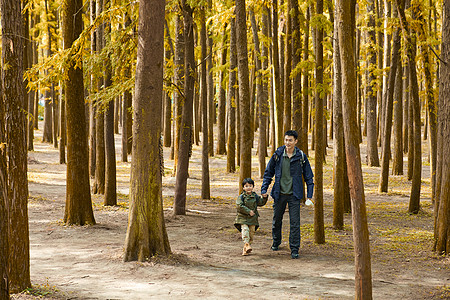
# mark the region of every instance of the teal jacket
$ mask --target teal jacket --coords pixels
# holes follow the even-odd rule
[[[256,225],[255,231],[259,226],[258,220],[259,214],[257,210],[257,206],[262,206],[266,204],[268,198],[264,198],[258,195],[254,192],[249,195],[244,192],[237,198],[236,202],[237,214],[235,221],[235,227],[241,232],[241,224],[251,225]],[[250,210],[254,211],[255,215],[250,217]]]

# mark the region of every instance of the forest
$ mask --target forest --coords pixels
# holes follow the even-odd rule
[[[450,156],[444,155],[450,148],[450,0],[79,0],[0,0],[1,38],[0,173],[0,299],[165,299],[169,298],[252,299],[450,299]],[[298,132],[297,146],[309,160],[314,176],[313,206],[305,206],[306,193],[300,207],[301,244],[298,261],[290,259],[289,214],[284,214],[280,251],[271,251],[275,201],[272,197],[259,210],[259,228],[254,237],[252,255],[242,256],[241,234],[233,226],[236,213],[236,200],[243,191],[243,179],[254,178],[254,191],[260,195],[267,164],[277,149],[285,144],[285,134],[289,129]]]

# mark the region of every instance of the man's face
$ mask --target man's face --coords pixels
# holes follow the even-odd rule
[[[293,136],[290,136],[286,135],[284,141],[284,143],[286,147],[289,151],[293,149],[294,149],[295,146],[297,142],[297,138],[296,140]]]

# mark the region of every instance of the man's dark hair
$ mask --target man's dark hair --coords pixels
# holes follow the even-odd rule
[[[296,139],[297,141],[298,137],[298,133],[294,130],[288,130],[287,132],[286,130],[285,136],[293,136],[295,140]]]
[[[245,178],[242,183],[242,187],[244,187],[246,183],[253,185],[253,186],[255,185],[253,180],[250,178]]]

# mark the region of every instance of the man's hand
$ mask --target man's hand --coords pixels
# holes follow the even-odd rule
[[[268,195],[267,193],[260,195],[265,198],[269,196]]]
[[[252,210],[249,212],[250,216],[254,216],[255,214],[253,210]]]

